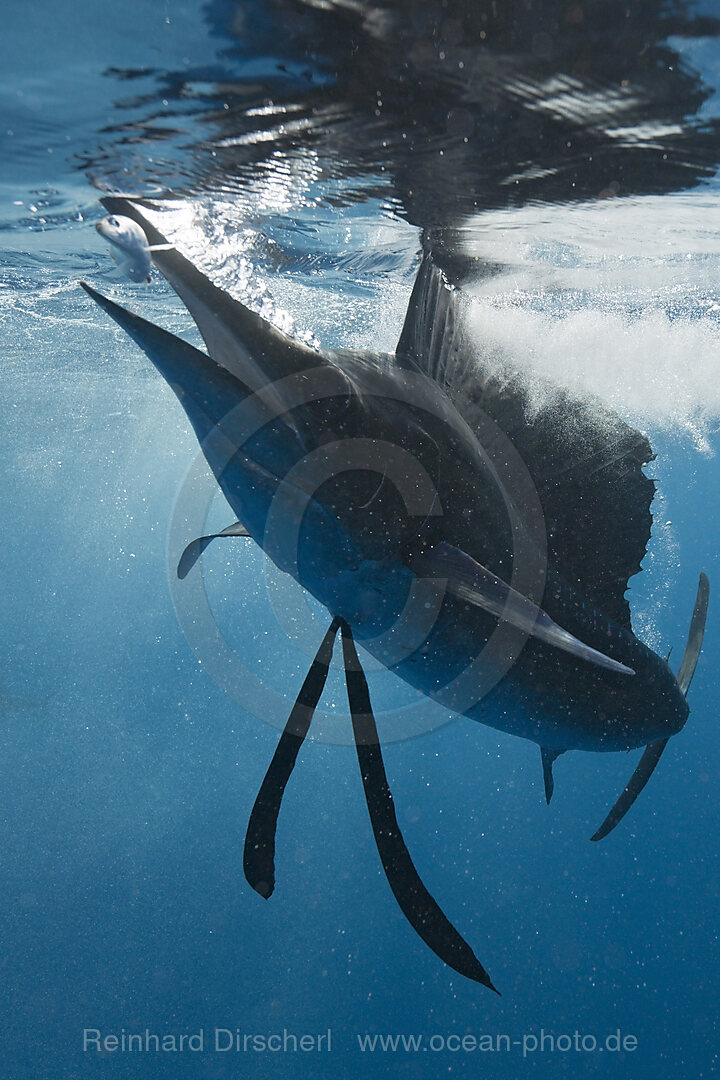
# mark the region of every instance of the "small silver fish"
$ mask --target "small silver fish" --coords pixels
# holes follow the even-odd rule
[[[112,257],[115,261],[121,274],[134,282],[151,281],[150,273],[152,262],[152,251],[158,249],[149,245],[144,231],[140,225],[127,216],[111,215],[98,222],[95,227],[100,236],[109,243]],[[165,251],[173,245],[166,244],[161,246]]]

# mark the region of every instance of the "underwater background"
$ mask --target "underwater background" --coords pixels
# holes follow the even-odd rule
[[[256,0],[202,3],[39,0],[4,7],[0,47],[0,181],[3,471],[0,490],[3,548],[1,712],[2,1014],[0,1073],[5,1077],[477,1077],[707,1077],[717,1068],[718,920],[718,626],[713,590],[720,581],[720,348],[720,7],[714,3],[356,3],[351,0]],[[244,539],[213,546],[202,559],[202,585],[215,621],[243,668],[224,679],[176,572],[179,502],[198,448],[180,405],[140,352],[81,293],[81,277],[158,324],[199,343],[189,316],[159,274],[142,286],[119,280],[95,227],[105,191],[146,195],[165,208],[168,233],[209,276],[288,331],[325,346],[394,349],[426,235],[470,296],[478,350],[521,376],[540,408],[556,386],[599,399],[649,436],[657,457],[645,471],[657,480],[652,542],[628,593],[637,636],[679,664],[701,569],[711,578],[710,616],[687,721],[628,817],[602,845],[588,842],[632,772],[637,755],[567,754],[556,763],[554,802],[546,808],[538,748],[423,702],[389,674],[368,665],[388,773],[406,840],[425,883],[489,970],[502,998],[447,969],[416,937],[395,905],[374,847],[350,734],[306,742],[279,819],[276,892],[266,903],[243,880],[242,848],[247,820],[282,726],[327,620]],[[92,1037],[204,1033],[203,1050],[97,1050]],[[425,734],[399,740],[388,714],[405,704],[422,711]],[[278,715],[264,715],[243,686],[244,669],[277,695]],[[326,1037],[319,1049],[272,1049],[260,1038],[283,1035]],[[329,679],[322,707],[346,715],[340,670]],[[251,1037],[242,1050],[215,1049],[215,1028]],[[211,526],[228,525],[231,511],[209,494]],[[369,1044],[365,1035],[417,1035],[415,1043]]]

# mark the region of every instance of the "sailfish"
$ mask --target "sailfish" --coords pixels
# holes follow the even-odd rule
[[[634,635],[626,592],[629,577],[638,572],[650,535],[654,483],[642,470],[654,456],[647,438],[606,409],[559,394],[550,408],[533,412],[520,378],[501,377],[485,360],[468,334],[460,294],[426,245],[395,354],[314,349],[283,333],[213,283],[161,234],[138,201],[109,196],[101,200],[109,213],[128,216],[144,230],[156,265],[194,318],[207,350],[198,349],[81,283],[85,290],[135,341],[177,394],[236,521],[220,533],[190,539],[177,571],[185,577],[208,544],[218,537],[248,536],[329,610],[329,625],[295,703],[251,812],[244,845],[244,875],[258,894],[268,899],[275,887],[275,839],[282,798],[324,688],[339,634],[354,738],[371,825],[385,875],[402,912],[425,943],[455,971],[498,992],[482,963],[421,881],[402,835],[384,765],[369,689],[356,642],[414,688],[456,712],[539,745],[547,802],[553,793],[552,762],[567,750],[612,751],[646,748],[631,779],[592,840],[601,840],[619,823],[647,782],[671,736],[682,730],[688,715],[687,694],[701,648],[709,595],[708,579],[701,574],[687,645],[678,673]]]

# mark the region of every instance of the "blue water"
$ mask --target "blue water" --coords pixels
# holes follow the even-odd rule
[[[569,754],[555,764],[556,797],[546,808],[537,747],[426,705],[423,736],[396,741],[387,713],[418,698],[369,664],[389,777],[408,847],[427,886],[488,968],[502,998],[456,975],[426,948],[403,919],[382,874],[364,803],[340,673],[333,671],[322,706],[339,717],[336,738],[306,742],[283,804],[278,837],[276,892],[266,903],[246,885],[242,870],[243,831],[284,720],[324,625],[322,611],[276,580],[247,540],[209,550],[202,566],[209,602],[236,658],[282,700],[264,724],[237,679],[226,693],[203,642],[183,633],[175,609],[173,514],[197,448],[183,410],[146,360],[77,287],[80,276],[166,327],[199,341],[187,312],[157,273],[146,287],[119,281],[96,230],[101,189],[174,195],[172,233],[206,272],[294,333],[329,346],[393,348],[419,258],[421,225],[438,225],[426,208],[444,202],[428,165],[425,202],[394,159],[396,181],[381,152],[366,154],[363,123],[272,136],[271,153],[216,165],[223,138],[215,113],[243,114],[245,144],[265,131],[257,103],[331,84],[335,76],[321,49],[304,57],[273,5],[43,2],[5,10],[0,41],[0,183],[3,466],[0,517],[5,525],[0,692],[2,797],[0,819],[2,949],[0,1072],[6,1078],[165,1077],[556,1077],[701,1078],[717,1069],[718,936],[717,687],[720,651],[714,596],[687,723],[624,823],[600,846],[587,842],[629,777],[638,755]],[[711,128],[692,182],[638,185],[614,199],[505,198],[501,184],[465,222],[462,249],[499,269],[472,290],[479,341],[503,362],[509,355],[541,396],[551,384],[598,395],[649,436],[658,458],[646,471],[658,479],[653,540],[629,592],[636,633],[679,664],[700,569],[719,587],[720,187]],[[699,126],[717,116],[720,44],[709,30],[693,40],[668,36],[707,91]],[[204,1034],[203,1051],[98,1051],[85,1033]],[[332,1035],[321,1050],[215,1050],[216,1027],[247,1035]],[[362,1050],[358,1038],[375,1033],[423,1036],[421,1049]],[[510,1050],[457,1049],[464,1036],[510,1036]],[[231,512],[216,498],[210,521],[225,526]],[[595,1038],[598,1049],[576,1049],[576,1035]]]

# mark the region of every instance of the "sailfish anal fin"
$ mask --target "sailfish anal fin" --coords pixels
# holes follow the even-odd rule
[[[436,955],[456,971],[498,993],[489,976],[467,943],[446,917],[419,877],[406,846],[396,817],[393,799],[387,780],[367,683],[357,654],[349,625],[342,623],[342,638],[347,689],[357,753],[367,805],[378,851],[388,883],[403,913],[415,931]]]
[[[554,791],[554,781],[552,769],[554,761],[565,751],[551,751],[544,747],[541,747],[541,756],[546,803],[549,805]]]
[[[590,839],[597,842],[606,837],[619,823],[629,810],[651,777],[669,740],[665,738],[648,744],[645,749],[635,770],[628,783],[600,827]],[[709,600],[709,580],[705,574],[701,573],[687,642],[677,677],[678,684],[683,693],[687,695],[696,667],[702,646]]]

